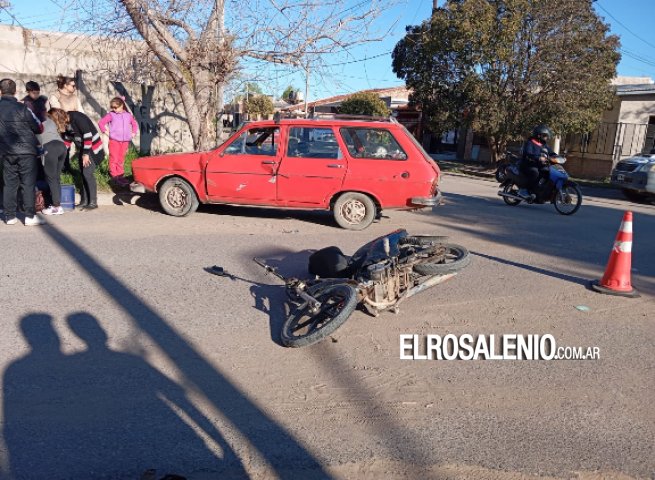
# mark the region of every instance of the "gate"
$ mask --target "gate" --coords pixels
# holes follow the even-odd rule
[[[641,153],[649,153],[653,147],[655,139],[655,125],[627,123],[601,123],[593,132],[582,134],[569,134],[564,137],[564,147],[571,153],[578,154],[583,159],[585,156],[601,160],[612,161],[613,165],[621,159]]]

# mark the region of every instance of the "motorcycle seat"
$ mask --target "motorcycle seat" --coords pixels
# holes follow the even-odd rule
[[[310,255],[308,265],[308,270],[310,274],[325,278],[347,278],[351,275],[349,265],[350,257],[344,255],[340,248],[335,246],[331,246],[318,250]]]

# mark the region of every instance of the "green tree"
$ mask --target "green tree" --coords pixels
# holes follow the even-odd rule
[[[407,27],[407,34],[396,46],[393,52],[393,70],[413,92],[411,101],[420,104],[433,129],[443,131],[463,126],[472,128],[486,137],[495,161],[510,141],[522,138],[536,124],[548,124],[558,133],[591,131],[599,120],[603,111],[610,107],[614,92],[609,82],[616,74],[616,66],[620,60],[618,37],[608,34],[609,28],[593,10],[590,0],[449,0],[443,7],[435,9],[431,18],[420,25]]]
[[[271,115],[274,111],[274,106],[271,98],[265,95],[251,95],[244,103],[245,111],[252,115]]]
[[[299,90],[293,87],[294,86],[289,85],[283,92],[281,96],[282,100],[286,101],[288,103],[292,103],[291,95],[293,92]]]
[[[388,116],[390,112],[385,103],[375,93],[369,92],[360,92],[352,95],[342,102],[339,108],[339,113],[360,115],[379,116]]]

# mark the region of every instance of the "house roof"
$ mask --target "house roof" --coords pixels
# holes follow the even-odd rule
[[[374,93],[381,97],[387,97],[408,99],[410,92],[407,88],[403,86],[399,87],[382,88],[363,90],[355,93]],[[308,108],[312,108],[318,106],[334,104],[339,104],[352,95],[353,93],[339,95],[317,100],[312,102],[308,102]],[[300,110],[304,109],[304,102],[296,105],[291,105],[282,109],[291,111],[300,109]]]
[[[616,91],[618,96],[643,95],[655,94],[655,84],[634,84],[632,85],[616,85]]]

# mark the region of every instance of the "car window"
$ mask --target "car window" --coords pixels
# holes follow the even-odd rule
[[[225,149],[224,153],[231,155],[252,155],[275,156],[278,150],[279,134],[279,127],[271,127],[269,128],[256,128],[250,129],[244,132]]]
[[[355,158],[382,159],[403,160],[407,160],[407,155],[398,143],[390,131],[385,129],[373,128],[341,128],[340,133],[346,145],[350,155]]]
[[[292,157],[336,159],[343,157],[332,128],[299,127],[294,127],[289,129],[289,136],[287,148],[287,156]]]

